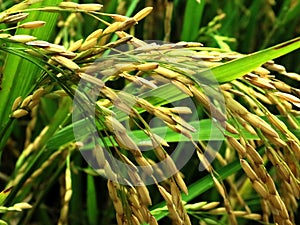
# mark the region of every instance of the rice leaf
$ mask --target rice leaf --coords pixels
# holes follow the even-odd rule
[[[248,55],[244,57],[227,62],[223,64],[204,71],[198,75],[199,77],[204,76],[207,74],[213,73],[218,82],[222,83],[231,81],[235,79],[239,78],[255,69],[260,66],[264,63],[284,55],[297,49],[300,47],[300,39],[299,37],[288,41],[266,49]]]

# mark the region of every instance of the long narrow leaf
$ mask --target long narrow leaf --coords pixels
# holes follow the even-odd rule
[[[260,66],[264,63],[270,60],[277,58],[295,50],[300,48],[300,39],[299,37],[286,42],[285,42],[269,48],[254,53],[238,59],[233,60],[218,66],[214,67],[209,70],[205,71],[205,72],[197,75],[199,77],[203,76],[207,72],[213,73],[218,82],[222,83],[231,81],[235,79],[239,78],[255,69]]]
[[[12,54],[8,54],[5,63],[3,71],[2,89],[0,93],[1,104],[0,107],[0,124],[5,124],[9,119],[10,109],[15,99],[20,96],[26,97],[26,96],[40,75],[41,69],[39,68],[31,62]],[[37,11],[32,11],[26,21],[42,20],[46,22],[45,27],[40,28],[32,30],[27,30],[19,28],[16,32],[16,34],[26,34],[34,36],[42,40],[48,40],[51,38],[51,34],[56,25],[57,17],[58,15],[54,13],[48,13]],[[38,4],[41,6],[48,6],[55,5],[62,0],[46,0]],[[5,137],[1,137],[2,139],[1,143],[6,143],[4,139],[7,135]],[[3,144],[0,147],[2,150]]]

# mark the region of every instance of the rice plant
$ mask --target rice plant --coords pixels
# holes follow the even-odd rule
[[[300,48],[300,39],[289,34],[289,39],[282,40],[279,34],[286,24],[296,17],[298,2],[284,1],[282,10],[270,1],[261,10],[267,13],[267,20],[262,25],[262,41],[253,41],[259,30],[254,30],[257,9],[263,5],[262,1],[225,3],[214,1],[104,1],[100,3],[27,0],[19,3],[8,1],[1,3],[0,24],[1,99],[0,114],[1,186],[3,190],[0,194],[1,224],[222,224],[299,224],[299,209],[300,185],[299,177],[300,143],[299,139],[300,75],[285,68],[273,60]],[[241,20],[241,26],[227,28],[234,22]],[[246,33],[239,32],[246,27],[250,30]],[[297,26],[297,20],[287,30]],[[184,7],[186,14],[180,13]]]

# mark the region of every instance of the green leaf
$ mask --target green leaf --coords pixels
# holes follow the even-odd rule
[[[8,54],[3,68],[3,72],[2,89],[0,92],[0,97],[1,101],[0,108],[0,125],[6,124],[9,119],[10,109],[15,99],[20,96],[26,97],[30,93],[28,93],[32,88],[40,76],[42,70],[31,62],[25,59],[13,54]],[[43,27],[31,30],[21,29],[22,28],[17,29],[16,34],[25,34],[34,36],[38,39],[47,41],[50,40],[56,25],[58,14],[54,13],[49,13],[38,11],[32,11],[26,20],[22,21],[25,22],[37,20],[42,20],[46,22],[45,26]],[[36,7],[56,5],[62,0],[46,0],[42,2],[35,4],[32,8]],[[0,150],[2,149],[6,138],[7,140],[8,135],[3,136],[5,137],[1,137]],[[9,133],[10,129],[6,132]]]
[[[12,189],[12,187],[11,187],[9,188],[8,188],[4,190],[1,192],[0,193],[0,206],[2,206],[5,200],[10,193]]]
[[[8,223],[6,221],[2,220],[0,220],[0,225],[8,225]]]
[[[188,0],[186,3],[185,13],[184,15],[183,26],[181,36],[181,40],[188,41],[194,41],[197,36],[199,27],[200,27],[201,21],[203,15],[203,11],[205,4],[205,0],[202,0],[199,2],[195,0]]]
[[[245,56],[225,63],[223,64],[204,71],[195,76],[200,78],[206,75],[210,76],[212,72],[218,82],[222,83],[231,81],[241,77],[252,71],[268,61],[277,58],[295,50],[300,48],[300,37],[288,41],[274,46]]]
[[[94,177],[90,175],[87,175],[87,215],[89,223],[87,224],[93,225],[97,225],[98,223],[97,219],[98,217],[98,210],[97,201],[96,190],[94,181]]]

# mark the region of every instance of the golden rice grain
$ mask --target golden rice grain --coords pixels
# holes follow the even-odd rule
[[[281,138],[275,137],[271,135],[267,134],[264,134],[267,139],[268,140],[273,144],[278,147],[283,147],[287,146],[287,143],[283,140]]]
[[[153,114],[163,121],[170,124],[171,125],[175,125],[176,123],[171,117],[171,116],[165,113],[158,109],[154,109]]]
[[[13,41],[24,43],[36,40],[37,38],[33,36],[29,35],[15,35],[8,38],[9,39]]]
[[[204,45],[202,43],[196,42],[177,42],[180,43],[185,43],[186,45],[186,47],[201,47]]]
[[[145,185],[140,185],[142,186],[137,186],[136,189],[140,197],[140,201],[145,205],[147,206],[152,205],[152,201],[147,188]]]
[[[141,64],[136,66],[136,69],[142,71],[148,71],[153,70],[158,68],[159,64],[154,62],[152,63],[147,63]]]
[[[137,172],[138,170],[137,166],[131,161],[130,160],[128,157],[123,154],[120,154],[120,159],[121,159],[127,164],[130,166],[130,171],[132,171]]]
[[[116,136],[117,140],[121,141],[121,143],[125,148],[126,149],[130,150],[132,154],[136,157],[142,157],[142,154],[140,150],[134,141],[129,137],[127,133],[118,133]]]
[[[255,189],[257,193],[263,197],[265,199],[267,199],[269,195],[269,194],[263,185],[263,184],[256,180],[255,179],[252,183],[253,188]]]
[[[182,201],[180,192],[177,185],[176,184],[173,180],[170,180],[170,193],[172,197],[173,202],[179,212],[180,210],[180,209],[182,206]]]
[[[71,9],[75,9],[78,8],[79,4],[72,2],[61,2],[60,4],[59,2],[59,7],[69,9],[67,8]]]
[[[157,73],[169,79],[176,79],[181,76],[180,74],[164,67],[159,66],[158,68],[154,70]]]
[[[267,113],[267,116],[270,122],[283,133],[286,133],[288,130],[287,126],[285,125],[286,124],[281,121],[283,120],[277,119],[279,118],[271,113]]]
[[[260,221],[262,218],[263,217],[259,214],[253,213],[249,213],[251,214],[247,214],[242,216],[243,218],[252,220],[256,221]]]
[[[15,209],[19,209],[21,211],[24,209],[30,209],[33,207],[31,205],[25,202],[19,202],[21,203],[17,203],[13,205],[14,210]]]
[[[226,121],[225,126],[226,131],[227,131],[233,134],[238,134],[239,132],[235,129],[236,128],[229,123],[227,122]]]
[[[300,146],[296,141],[292,139],[288,139],[288,146],[290,146],[290,147],[294,153],[297,159],[300,160]]]
[[[83,39],[81,39],[71,44],[68,49],[69,51],[74,52],[78,50],[81,46],[83,42]]]
[[[300,99],[296,97],[293,95],[287,93],[279,92],[275,92],[274,94],[280,98],[284,100],[286,100],[292,103],[298,103],[298,104],[300,103]]]
[[[167,191],[163,186],[159,185],[157,185],[159,191],[167,203],[168,204],[172,205],[173,203],[172,195],[168,192]]]
[[[114,172],[110,166],[109,163],[105,163],[104,167],[103,168],[105,172],[105,175],[110,178],[114,180],[118,179],[117,178],[116,172],[115,174]]]
[[[44,21],[34,21],[30,22],[27,22],[20,25],[19,24],[19,28],[31,29],[38,28],[44,26],[46,22]]]
[[[10,15],[4,18],[1,22],[6,23],[16,23],[21,21],[27,18],[29,14],[30,13],[19,13],[11,15]]]
[[[276,72],[282,73],[286,73],[286,70],[284,66],[280,65],[273,63],[275,64],[265,64],[265,67],[269,70],[278,71]]]
[[[268,173],[266,176],[266,181],[265,183],[268,189],[270,194],[275,195],[277,194],[277,190],[272,178],[271,177]]]
[[[135,159],[137,162],[141,167],[140,169],[146,172],[147,175],[150,176],[153,174],[153,170],[151,164],[143,157],[136,157]]]
[[[244,158],[245,157],[247,152],[245,146],[244,146],[234,138],[229,136],[226,136],[226,138],[229,143],[239,154],[241,158]]]
[[[247,212],[245,211],[235,211],[232,213],[236,216],[241,217],[247,214]]]
[[[256,131],[250,124],[246,123],[244,123],[243,126],[250,134],[257,136],[257,132]]]
[[[158,223],[154,216],[150,215],[149,224],[150,225],[158,225]]]
[[[132,206],[138,209],[140,208],[140,201],[137,195],[137,193],[135,189],[131,188],[130,190],[129,199],[130,203],[131,201]]]
[[[256,92],[254,92],[254,96],[261,101],[267,104],[272,105],[273,104],[271,100],[270,102],[270,100],[266,95]]]
[[[29,113],[27,110],[23,109],[18,109],[16,110],[12,113],[10,117],[15,118],[19,118],[25,116]]]
[[[39,104],[40,101],[41,100],[38,99],[30,101],[29,105],[28,103],[28,107],[30,110],[34,110],[32,109]]]
[[[93,154],[95,157],[99,167],[101,168],[105,168],[104,167],[107,162],[105,158],[104,151],[100,145],[96,145],[93,151]]]
[[[51,59],[64,66],[69,69],[73,70],[77,70],[81,68],[76,64],[76,63],[69,59],[65,57],[58,55],[54,56],[52,56]]]
[[[201,164],[208,172],[212,172],[212,168],[213,169],[210,163],[206,158],[204,154],[201,152],[197,151],[197,155],[199,159]]]
[[[136,216],[132,214],[131,217],[131,219],[132,225],[140,225],[141,224],[139,220]]]
[[[256,173],[257,175],[263,183],[265,183],[267,179],[268,171],[267,173],[266,169],[264,165],[255,165],[254,162],[250,162],[251,166],[252,164],[252,168]],[[249,158],[248,161],[251,161]]]
[[[297,178],[291,177],[290,184],[293,191],[294,196],[299,199],[300,197],[300,187],[299,180],[295,179]]]
[[[221,84],[219,87],[221,90],[226,91],[233,89],[232,88],[232,84],[228,83],[223,83],[225,84]]]
[[[115,210],[116,210],[117,214],[122,215],[124,214],[124,212],[121,200],[119,198],[117,192],[117,187],[116,183],[110,180],[108,180],[107,184],[109,195],[113,202]]]
[[[190,204],[186,204],[185,207],[185,209],[189,210],[193,210],[197,211],[204,208],[201,207],[203,207],[207,204],[210,204],[206,202],[198,202],[196,203]],[[216,207],[211,207],[214,208]],[[213,201],[212,203],[214,203]]]
[[[274,89],[272,90],[276,89],[271,83],[269,79],[258,77],[256,77],[250,78],[246,76],[245,79],[249,81],[253,84],[261,88],[266,89]]]
[[[243,169],[247,175],[250,179],[251,181],[258,180],[258,176],[257,175],[254,171],[250,166],[246,160],[242,159],[240,159],[240,162]]]
[[[284,75],[287,77],[288,77],[297,81],[300,81],[300,75],[296,73],[288,72],[282,73]]]
[[[298,209],[298,204],[297,200],[293,194],[292,193],[288,193],[289,199],[288,197],[289,201],[290,205],[289,203],[290,208],[296,211],[297,207]]]
[[[263,160],[259,153],[258,153],[254,147],[249,144],[246,144],[246,149],[248,157],[252,159],[256,165],[263,164]]]
[[[226,105],[231,110],[235,112],[240,115],[244,115],[249,114],[249,111],[243,106],[238,102],[232,98],[230,97],[226,97],[225,95]]]
[[[277,89],[283,92],[291,93],[292,87],[287,84],[281,81],[272,81],[272,83],[276,88]]]
[[[187,122],[180,116],[174,114],[170,116],[172,117],[171,118],[178,124],[179,124],[188,130],[192,132],[196,132],[197,130],[191,125]]]
[[[294,225],[294,223],[289,220],[285,220],[284,223],[286,225]]]
[[[64,46],[53,44],[50,43],[49,45],[44,48],[47,52],[52,53],[61,53],[66,52],[66,50]]]
[[[226,192],[223,186],[222,185],[214,175],[212,175],[212,178],[215,186],[220,195],[225,199],[226,197]]]
[[[261,202],[261,207],[263,212],[262,216],[262,220],[267,223],[269,222],[269,216],[271,213],[269,208],[268,201],[266,199],[262,199]]]
[[[35,91],[34,92],[32,95],[32,100],[37,100],[41,98],[44,94],[45,93],[45,89],[42,87],[40,88]]]
[[[177,106],[170,108],[167,109],[170,110],[171,113],[182,114],[191,114],[192,112],[190,108],[185,106],[178,106],[176,107]]]
[[[23,108],[27,106],[28,106],[29,103],[32,99],[32,95],[30,95],[26,97],[23,101],[20,107]]]
[[[178,224],[183,225],[184,223],[184,222],[178,213],[178,211],[176,209],[174,204],[167,204],[168,209],[169,211],[169,215],[171,219],[173,224]],[[189,225],[188,223],[187,225]]]
[[[113,98],[112,102],[114,105],[116,107],[127,114],[128,115],[134,117],[137,115],[137,111],[129,104],[123,100],[118,97],[114,99]],[[102,92],[103,90],[105,88],[102,88]]]
[[[86,4],[80,4],[76,7],[80,10],[89,11],[97,11],[102,10],[100,9],[104,6],[103,5],[94,3],[88,3]]]
[[[155,85],[155,81],[146,79],[142,77],[138,77],[137,75],[136,80],[136,82],[141,85],[143,85],[144,88],[148,88],[155,89],[159,86]]]
[[[294,117],[294,115],[293,117],[290,113],[286,115],[287,119],[288,122],[290,126],[294,129],[298,130],[299,128],[298,122],[297,121]]]
[[[193,97],[193,94],[188,87],[181,82],[177,80],[172,80],[171,83],[178,87],[181,91],[191,97]]]
[[[154,152],[156,156],[159,160],[163,160],[165,159],[167,154],[163,148],[161,146],[159,142],[156,141],[158,140],[156,140],[152,138],[151,137],[152,144],[154,147]]]
[[[119,98],[118,97],[117,93],[110,88],[105,86],[104,85],[101,89],[101,91],[103,94],[104,95],[112,101],[114,101]],[[120,99],[119,100],[120,102]]]
[[[11,109],[11,111],[15,111],[20,105],[22,101],[22,96],[17,97],[14,101]]]
[[[226,211],[225,207],[218,207],[220,208],[213,209],[209,211],[209,213],[214,214],[222,214],[226,213]]]
[[[253,72],[260,75],[261,76],[265,76],[271,73],[270,72],[270,71],[262,67],[259,67],[255,69],[254,70]]]
[[[133,18],[135,21],[139,21],[146,17],[149,13],[150,14],[153,9],[153,7],[147,7],[141,10],[133,16]]]
[[[137,69],[137,66],[131,63],[122,63],[120,64],[116,64],[115,67],[121,72],[127,72],[132,71]]]
[[[26,45],[37,47],[44,48],[48,47],[52,44],[46,41],[36,40],[34,41],[32,41],[26,42]]]
[[[157,73],[151,73],[150,76],[157,82],[166,83],[170,83],[170,80],[161,75]]]
[[[178,170],[172,158],[168,155],[164,155],[165,159],[164,157],[164,162],[168,168],[168,172],[172,174],[176,174],[178,171]]]
[[[282,177],[282,179],[283,179],[288,182],[290,181],[290,177],[292,173],[291,172],[286,163],[282,161],[280,162],[278,163],[280,164],[276,164],[276,168],[277,168],[279,172]]]
[[[269,198],[270,201],[273,206],[280,211],[281,211],[283,206],[285,207],[284,204],[281,199],[278,195],[271,195]]]
[[[176,173],[174,176],[175,179],[177,184],[181,190],[182,191],[187,195],[188,195],[188,189],[180,173]]]
[[[0,33],[0,38],[8,38],[12,36],[12,35],[4,33]]]
[[[271,126],[258,116],[250,113],[246,113],[248,114],[241,115],[243,119],[244,119],[248,122],[254,127],[256,127],[260,129],[265,133],[271,135],[269,136],[277,137],[278,139],[279,135],[278,134]]]
[[[284,219],[288,219],[288,221],[290,217],[288,213],[287,209],[284,204],[285,203],[281,201],[282,206],[282,210],[280,212],[281,217]]]
[[[111,24],[105,29],[104,30],[102,36],[103,34],[103,36],[117,31],[121,29],[120,28],[123,22],[115,22]]]
[[[80,78],[84,80],[94,84],[98,86],[100,88],[101,88],[105,87],[105,83],[101,80],[95,77],[85,73],[79,72],[77,73]]]
[[[115,14],[110,14],[111,19],[112,18],[117,22],[123,22],[129,19],[129,17],[121,15]]]
[[[96,46],[97,42],[98,39],[96,38],[92,38],[88,39],[85,39],[87,40],[83,42],[79,49],[79,51],[83,51],[94,48]]]
[[[116,217],[117,223],[119,225],[127,225],[127,224],[124,220],[124,215],[122,215],[124,214],[120,215],[116,213]]]
[[[77,55],[77,54],[70,51],[64,51],[66,52],[62,52],[58,53],[58,54],[67,58],[72,59],[76,57]]]
[[[91,33],[91,34],[87,36],[86,41],[87,41],[94,38],[98,39],[102,34],[103,33],[103,29],[98,29],[94,31]]]
[[[219,202],[210,202],[204,205],[199,209],[203,210],[210,210],[216,207],[221,203]]]

